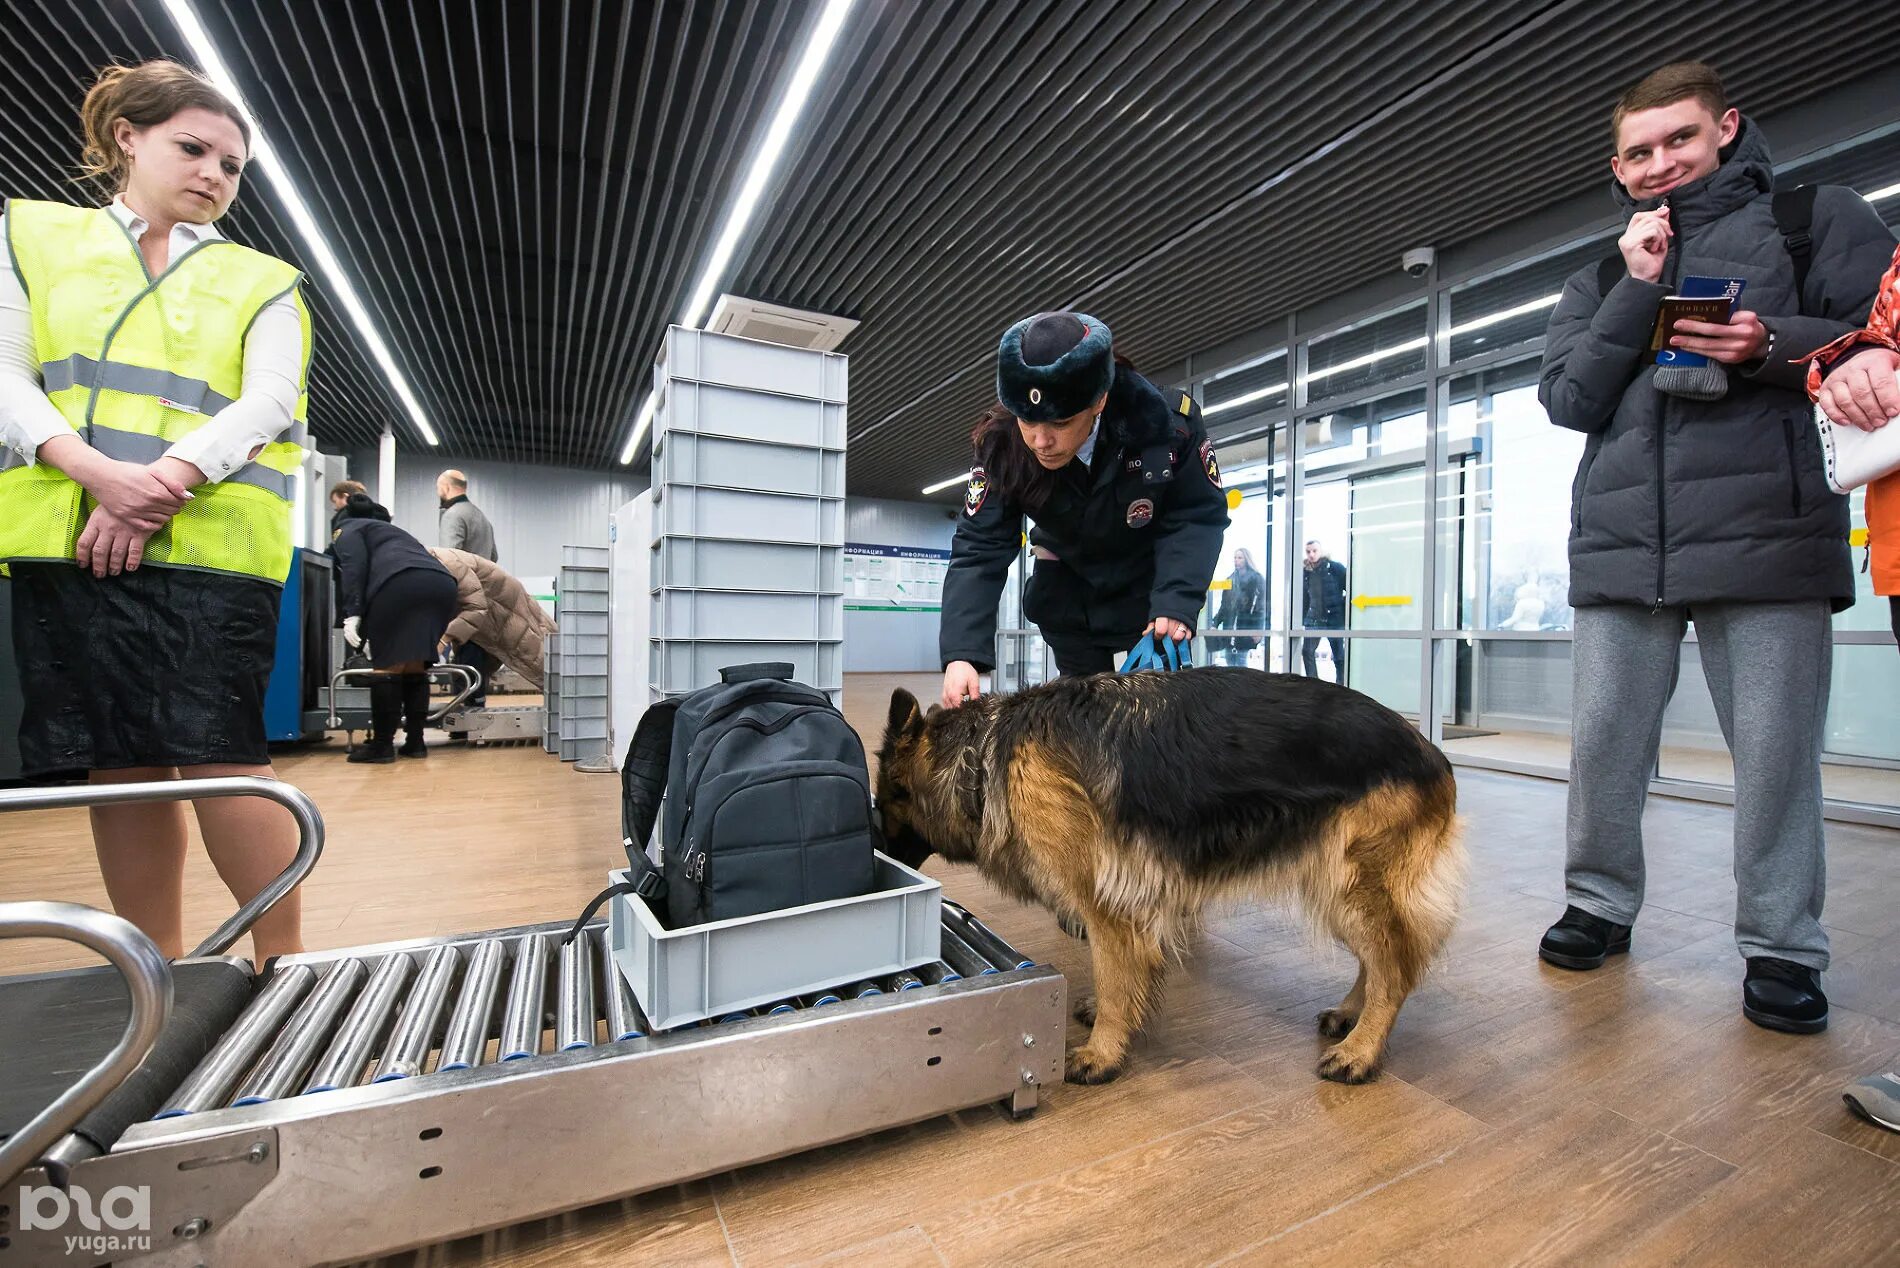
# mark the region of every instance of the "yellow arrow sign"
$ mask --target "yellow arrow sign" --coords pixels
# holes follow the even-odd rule
[[[1374,606],[1407,606],[1413,602],[1412,596],[1394,595],[1367,595],[1361,594],[1352,600],[1353,605],[1361,610]]]

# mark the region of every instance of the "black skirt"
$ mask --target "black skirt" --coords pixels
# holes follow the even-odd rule
[[[362,622],[362,633],[370,645],[371,663],[378,670],[417,661],[432,665],[447,627],[457,613],[458,593],[455,581],[444,568],[417,568],[394,572],[369,598]]]
[[[19,739],[24,773],[30,777],[70,771],[223,764],[262,765],[269,761],[263,705],[274,658],[281,590],[261,580],[149,565],[116,577],[96,578],[73,564],[14,564],[12,628],[24,703]]]

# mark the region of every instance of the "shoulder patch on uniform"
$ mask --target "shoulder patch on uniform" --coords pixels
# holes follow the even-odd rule
[[[1222,480],[1211,439],[1204,439],[1200,449],[1200,456],[1203,469],[1209,480],[1216,488],[1222,487]]]
[[[1190,394],[1183,393],[1178,408],[1178,412],[1183,415],[1191,415],[1193,402]]]
[[[1154,503],[1149,499],[1144,497],[1133,500],[1126,511],[1126,522],[1130,528],[1143,528],[1152,521],[1154,514]]]
[[[971,470],[966,490],[965,509],[966,515],[973,516],[977,514],[987,497],[988,483],[984,468],[978,466]]]

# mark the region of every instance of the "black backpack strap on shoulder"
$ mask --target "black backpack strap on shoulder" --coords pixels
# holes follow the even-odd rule
[[[1787,251],[1793,263],[1797,303],[1803,295],[1812,257],[1813,241],[1811,232],[1818,186],[1803,184],[1792,189],[1775,192],[1772,201],[1773,215]]]
[[[656,821],[668,776],[678,702],[670,700],[652,705],[642,714],[629,748],[622,772],[623,799],[622,810],[623,839],[630,865],[637,873],[643,867],[652,870],[645,851]]]
[[[1626,265],[1619,253],[1604,257],[1598,264],[1597,278],[1600,297],[1606,297],[1625,273]]]
[[[757,662],[722,668],[720,672],[722,684],[732,684],[760,680],[791,680],[796,672],[795,667],[791,662]]]

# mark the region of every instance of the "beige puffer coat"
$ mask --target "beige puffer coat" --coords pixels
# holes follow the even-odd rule
[[[557,631],[555,622],[517,579],[489,560],[466,551],[437,547],[429,551],[454,577],[458,590],[458,613],[446,630],[446,638],[458,646],[472,641],[501,660],[539,689],[545,687],[544,657],[546,637]]]

